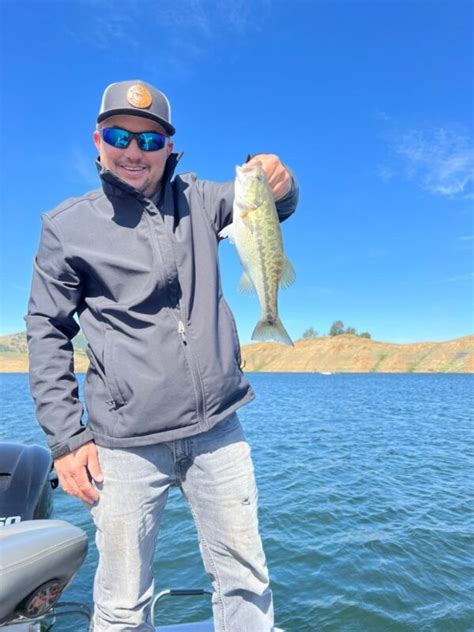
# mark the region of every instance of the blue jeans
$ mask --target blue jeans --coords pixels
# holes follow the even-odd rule
[[[258,528],[256,484],[249,446],[245,439],[238,415],[234,413],[210,430],[186,439],[136,448],[116,449],[98,447],[104,482],[98,486],[100,497],[91,510],[96,527],[96,541],[99,552],[99,561],[94,584],[94,632],[155,631],[148,614],[154,589],[153,560],[161,516],[165,506],[170,486],[179,486],[193,514],[199,538],[199,544],[205,568],[213,587],[212,607],[216,632],[270,632],[273,627],[273,606],[267,567]],[[179,547],[179,527],[175,544]]]

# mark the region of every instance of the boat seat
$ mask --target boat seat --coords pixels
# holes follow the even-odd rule
[[[12,620],[19,614],[31,618],[39,616],[53,606],[64,589],[70,582],[81,565],[87,551],[87,536],[83,530],[64,521],[56,520],[30,520],[0,528],[0,619],[0,623]]]

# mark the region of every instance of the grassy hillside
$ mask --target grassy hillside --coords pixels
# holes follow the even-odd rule
[[[28,372],[28,364],[27,347],[26,332],[20,332],[9,335],[0,337],[0,372]],[[86,372],[88,365],[88,359],[85,352],[87,342],[82,332],[79,332],[73,340],[75,366],[76,372]]]
[[[442,343],[425,343],[397,344],[381,342],[346,334],[333,337],[321,337],[310,340],[298,340],[293,348],[287,347],[273,343],[257,343],[244,346],[242,352],[246,371],[293,372],[384,372],[392,373],[427,372],[474,372],[474,336],[468,336]]]
[[[345,334],[338,336],[296,341],[293,348],[271,342],[250,344],[242,346],[242,356],[245,363],[245,371],[292,372],[404,372],[457,372],[474,373],[474,335],[464,337],[442,343],[425,343],[397,344],[381,342]],[[26,336],[25,331],[7,336],[0,337],[0,372],[28,372]],[[77,372],[87,371],[88,361],[85,353],[86,341],[81,332],[73,340],[75,352],[75,367]]]

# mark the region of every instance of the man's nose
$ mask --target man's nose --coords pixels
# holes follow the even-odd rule
[[[142,151],[139,147],[136,138],[132,138],[132,139],[130,143],[127,148],[125,148],[124,152],[127,158],[136,159],[142,158]]]

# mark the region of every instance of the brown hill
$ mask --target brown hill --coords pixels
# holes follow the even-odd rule
[[[28,372],[28,362],[26,332],[21,332],[0,337],[0,373]],[[80,332],[73,340],[73,344],[75,352],[74,356],[75,368],[77,372],[86,372],[89,362],[85,352],[86,342],[82,332]]]
[[[293,348],[271,342],[250,344],[242,346],[242,356],[245,363],[245,371],[292,372],[394,372],[441,372],[474,373],[474,334],[446,342],[436,343],[432,342],[400,344],[380,342],[356,336],[343,334],[339,336],[296,341]],[[25,332],[0,337],[0,372],[28,372]],[[80,333],[74,340],[76,372],[83,372],[87,371],[88,359],[84,352],[85,340]]]
[[[405,372],[474,372],[474,334],[446,342],[436,343],[429,342],[405,344],[384,343],[356,336],[344,334],[332,337],[327,336],[309,340],[298,340],[293,348],[271,343],[256,343],[243,346],[242,353],[246,371],[293,372],[385,372],[392,373]]]

